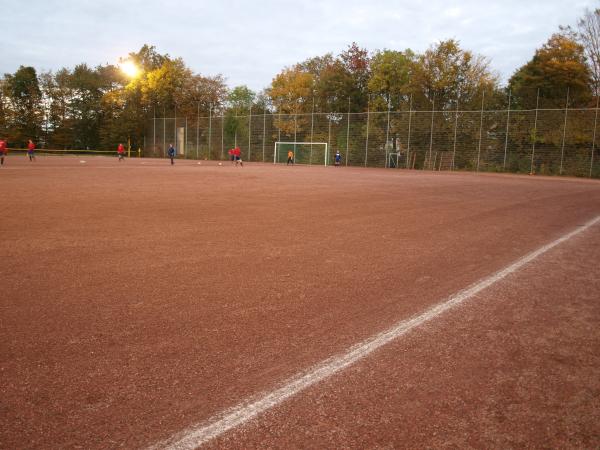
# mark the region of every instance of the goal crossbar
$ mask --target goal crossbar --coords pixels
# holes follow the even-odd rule
[[[274,164],[278,163],[277,162],[278,152],[279,146],[284,145],[293,145],[295,149],[299,146],[310,146],[312,151],[312,146],[324,146],[324,165],[327,166],[328,164],[328,143],[324,142],[310,142],[280,141],[276,141],[274,151]],[[296,149],[294,151],[294,158],[296,158]],[[311,156],[311,163],[312,161],[312,154]]]

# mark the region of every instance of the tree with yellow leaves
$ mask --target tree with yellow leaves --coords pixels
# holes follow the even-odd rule
[[[556,33],[539,49],[535,53],[534,57],[511,77],[509,84],[516,101],[522,107],[535,107],[538,90],[540,97],[544,99],[546,105],[552,105],[558,107],[564,107],[568,90],[571,106],[584,105],[591,99],[591,72],[587,64],[583,46],[567,33]]]

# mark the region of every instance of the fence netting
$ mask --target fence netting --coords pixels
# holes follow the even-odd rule
[[[598,110],[594,108],[542,108],[526,110],[428,110],[374,111],[355,113],[325,113],[279,114],[266,111],[244,115],[231,116],[215,114],[192,117],[163,117],[150,119],[146,130],[144,157],[163,157],[170,143],[176,146],[179,157],[204,160],[225,160],[229,149],[237,145],[241,149],[244,160],[256,162],[274,162],[275,142],[319,142],[328,144],[328,164],[333,164],[336,151],[341,153],[342,165],[369,167],[528,173],[600,178],[600,154],[597,141]],[[325,164],[325,158],[308,158],[308,164]]]

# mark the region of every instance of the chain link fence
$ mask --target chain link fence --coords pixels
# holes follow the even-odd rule
[[[243,115],[212,114],[190,118],[170,117],[152,118],[148,124],[143,155],[147,157],[164,157],[169,144],[175,144],[180,157],[204,160],[227,160],[227,151],[237,145],[241,148],[244,160],[255,162],[274,162],[275,142],[327,142],[329,149],[327,163],[333,164],[335,151],[341,152],[343,165],[367,167],[526,173],[600,178],[600,155],[597,141],[598,108],[541,108],[522,110],[508,109],[498,110],[435,110],[369,111],[361,113],[327,113],[281,114],[265,111]],[[321,154],[308,161],[309,164],[325,164]]]

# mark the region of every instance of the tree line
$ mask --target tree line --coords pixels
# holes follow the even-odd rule
[[[487,57],[462,48],[457,40],[451,39],[435,43],[422,53],[412,51],[385,49],[372,52],[353,43],[337,56],[331,53],[313,57],[286,68],[274,76],[271,85],[260,92],[254,92],[245,85],[228,89],[224,75],[206,76],[193,72],[182,59],[159,53],[152,45],[146,45],[126,57],[141,69],[140,76],[129,78],[114,64],[90,67],[83,62],[74,68],[38,73],[34,67],[22,66],[14,73],[4,75],[0,81],[0,134],[13,147],[23,146],[28,139],[34,139],[41,147],[67,149],[110,149],[129,139],[133,148],[142,147],[148,119],[155,117],[191,117],[223,114],[226,133],[233,134],[244,124],[240,117],[251,112],[277,114],[274,120],[276,127],[286,133],[303,126],[304,114],[314,112],[355,112],[415,109],[443,111],[507,108],[509,100],[512,109],[531,109],[542,106],[548,108],[596,107],[600,91],[600,10],[585,12],[575,28],[562,27],[502,86]]]

